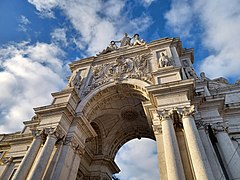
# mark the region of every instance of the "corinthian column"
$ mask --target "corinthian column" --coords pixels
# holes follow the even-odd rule
[[[38,131],[33,131],[35,134],[35,136],[30,147],[24,157],[19,167],[18,168],[16,173],[13,178],[15,180],[25,180],[30,170],[35,159],[43,141],[43,136],[42,138],[43,132],[44,131],[36,130]]]
[[[217,143],[219,145],[224,161],[225,159],[226,167],[227,171],[230,172],[230,178],[233,179],[238,179],[240,176],[240,158],[227,132],[228,132],[228,127],[222,122],[217,123],[213,124],[213,127],[216,133]]]
[[[29,178],[27,178],[33,180],[38,179],[42,179],[46,168],[51,155],[54,148],[54,146],[56,142],[60,135],[59,136],[59,132],[55,131],[57,130],[55,129],[50,128],[45,130],[47,135],[48,135],[45,143],[44,144],[43,148],[39,157],[37,160],[36,165],[33,170],[33,173],[29,175]]]
[[[163,140],[164,150],[166,165],[167,170],[167,174],[168,180],[184,180],[185,178],[184,172],[183,168],[180,154],[176,137],[175,132],[173,125],[173,120],[171,119],[170,118],[166,111],[164,110],[160,115],[162,128]]]
[[[182,119],[183,125],[185,132],[186,139],[188,146],[194,171],[195,173],[196,179],[213,180],[214,178],[213,174],[206,155],[200,136],[193,117],[192,113],[196,112],[194,110],[194,106],[189,107],[191,108],[184,108],[183,111],[183,115]]]

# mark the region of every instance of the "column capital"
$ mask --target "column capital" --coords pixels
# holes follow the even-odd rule
[[[158,134],[162,134],[162,126],[160,125],[152,125],[152,127],[155,135],[156,134],[157,135]]]
[[[41,129],[31,129],[32,134],[35,139],[39,139],[43,141],[45,140],[46,136],[44,129],[40,130]]]
[[[218,132],[224,132],[228,133],[228,130],[229,126],[227,122],[215,122],[217,123],[213,123],[209,124],[211,125],[213,130],[217,133]]]
[[[65,135],[65,134],[61,128],[59,127],[54,127],[56,128],[51,127],[47,127],[43,129],[44,132],[47,136],[55,138],[58,140],[63,139]]]
[[[157,110],[158,115],[160,119],[160,123],[161,122],[165,120],[171,120],[169,112],[171,111],[164,109],[162,110]]]
[[[191,107],[185,107],[182,109],[182,113],[183,117],[189,116],[193,116],[195,114],[196,110],[195,106],[193,105],[189,106]]]
[[[83,148],[79,142],[78,142],[74,136],[70,136],[66,137],[63,143],[64,145],[68,145],[71,146],[71,147],[74,151],[76,154],[82,155],[84,152],[84,146]]]

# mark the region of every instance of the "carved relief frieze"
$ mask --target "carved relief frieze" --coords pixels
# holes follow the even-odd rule
[[[151,76],[148,70],[148,62],[151,55],[150,53],[146,54],[138,55],[134,57],[127,58],[123,56],[120,56],[115,59],[115,62],[93,66],[92,69],[93,73],[93,77],[92,81],[85,90],[84,95],[87,95],[90,91],[103,84],[108,82],[125,80],[129,78],[136,79],[138,79],[151,83]]]

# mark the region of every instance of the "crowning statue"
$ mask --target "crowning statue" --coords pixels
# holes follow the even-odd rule
[[[139,34],[135,34],[131,37],[129,37],[127,33],[124,33],[124,35],[121,40],[115,41],[111,41],[107,48],[103,50],[103,51],[96,55],[105,54],[106,54],[110,52],[114,51],[118,49],[118,47],[116,43],[120,43],[120,46],[119,47],[131,46],[144,45],[147,43],[142,39],[141,41],[140,38]]]
[[[101,52],[98,54],[107,54],[105,53],[111,52],[117,49],[118,48],[115,41],[111,41],[107,48],[105,49]]]
[[[143,40],[144,39],[140,40],[139,34],[134,34],[133,39],[134,39],[133,46],[140,45],[144,45],[147,43]]]
[[[124,33],[124,37],[119,41],[114,41],[116,42],[120,42],[120,47],[126,46],[130,46],[131,44],[131,39],[133,39],[129,37],[127,33]]]

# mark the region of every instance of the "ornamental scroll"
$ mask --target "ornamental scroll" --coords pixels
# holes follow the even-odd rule
[[[108,82],[112,82],[116,80],[120,80],[118,81],[124,80],[130,78],[134,79],[138,79],[151,83],[151,74],[149,73],[148,66],[148,62],[151,55],[150,53],[146,54],[138,55],[137,56],[129,58],[125,58],[124,56],[120,56],[116,58],[115,62],[105,64],[97,65],[96,65],[92,67],[93,77],[92,81],[88,86],[84,93],[84,95],[88,94],[90,91],[103,84]]]

